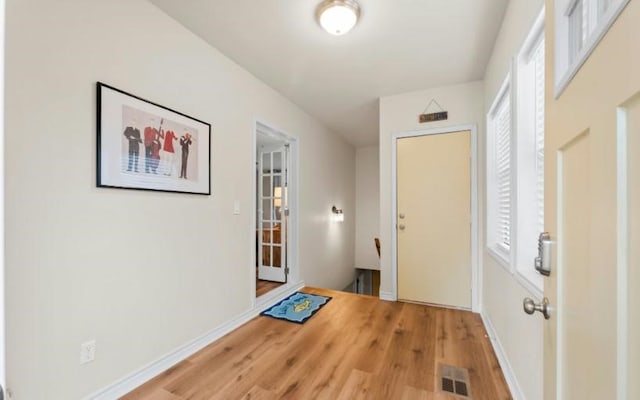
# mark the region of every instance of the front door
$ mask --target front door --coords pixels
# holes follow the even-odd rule
[[[640,1],[631,1],[561,95],[556,100],[553,95],[553,74],[548,74],[546,103],[545,226],[557,244],[553,247],[551,275],[545,281],[545,293],[552,307],[551,317],[545,324],[545,400],[601,399],[640,400],[639,381],[640,301],[638,297],[640,281],[640,50],[637,39],[640,35]],[[547,44],[554,43],[553,14],[547,18]],[[547,54],[547,71],[554,71],[554,46],[550,45]],[[548,2],[547,13],[553,13],[553,2]]]
[[[287,262],[287,200],[288,145],[272,151],[264,151],[259,153],[259,162],[258,191],[259,195],[257,240],[258,244],[257,258],[258,264],[258,279],[263,280],[281,282],[286,282]]]
[[[398,299],[465,308],[471,308],[471,225],[470,130],[450,133],[434,134],[397,139],[397,231]]]

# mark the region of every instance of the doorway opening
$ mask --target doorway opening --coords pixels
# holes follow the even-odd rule
[[[263,296],[284,285],[289,282],[294,259],[292,250],[295,246],[295,228],[294,219],[295,191],[293,187],[295,162],[292,162],[295,149],[295,140],[287,135],[257,121],[255,135],[255,222],[255,285],[256,298]]]

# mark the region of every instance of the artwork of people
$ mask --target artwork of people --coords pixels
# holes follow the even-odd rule
[[[187,168],[189,152],[189,147],[192,143],[191,137],[190,133],[186,132],[180,139],[180,143],[182,150],[182,158],[181,167],[180,178],[188,179],[187,176]]]
[[[121,172],[129,174],[139,174],[156,175],[165,179],[197,179],[197,153],[189,147],[197,145],[197,139],[198,131],[194,128],[169,120],[129,106],[122,105],[122,153]],[[176,146],[179,142],[181,152],[180,173],[178,177],[177,171],[178,161],[176,157]],[[144,149],[143,160],[140,156],[141,144]],[[177,132],[185,132],[182,136],[178,137]]]
[[[212,180],[211,175],[212,158],[211,139],[212,129],[210,124],[185,114],[110,86],[102,82],[97,82],[97,128],[96,187],[170,192],[190,194],[211,195]]]
[[[163,149],[162,154],[164,170],[164,174],[167,176],[174,176],[176,171],[175,155],[174,144],[173,142],[178,139],[174,132],[169,130],[165,132]]]
[[[140,130],[131,126],[127,126],[124,131],[124,136],[128,142],[128,164],[127,171],[131,171],[138,172],[139,146],[142,142],[140,134]]]

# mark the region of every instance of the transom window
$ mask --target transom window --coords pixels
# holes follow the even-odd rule
[[[555,4],[556,26],[556,52],[555,56],[556,62],[556,97],[558,97],[605,34],[630,0],[557,0]]]

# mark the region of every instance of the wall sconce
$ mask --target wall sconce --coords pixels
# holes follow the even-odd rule
[[[334,215],[334,220],[338,222],[340,222],[344,221],[344,216],[343,211],[342,209],[338,209],[335,205],[332,208],[332,212]]]

